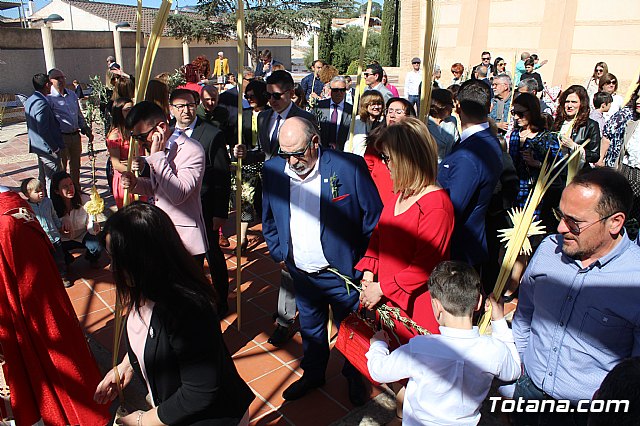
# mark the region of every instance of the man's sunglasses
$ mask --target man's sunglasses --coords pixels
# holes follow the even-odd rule
[[[310,139],[308,143],[305,147],[304,149],[298,151],[292,152],[287,152],[283,151],[279,146],[278,151],[278,155],[282,158],[286,160],[287,160],[291,157],[295,157],[297,159],[302,159],[305,155],[306,152],[310,147],[312,143],[313,139]]]
[[[267,99],[271,99],[272,98],[277,101],[280,100],[285,93],[273,92],[274,93],[269,92],[265,92],[265,95]]]
[[[132,130],[129,135],[134,139],[135,139],[141,142],[146,142],[148,138],[149,134],[151,134],[157,127],[160,123],[158,123],[152,127],[149,131],[142,133],[138,134],[134,134]]]
[[[553,208],[553,213],[556,219],[560,222],[564,221],[571,234],[578,236],[585,230],[595,224],[604,221],[619,212],[615,212],[596,221],[581,227],[578,224],[574,219],[566,215],[557,208]]]
[[[347,89],[345,88],[331,88],[330,90],[333,92],[341,92],[343,93],[347,91]]]

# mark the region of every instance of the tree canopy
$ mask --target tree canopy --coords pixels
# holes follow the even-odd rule
[[[258,50],[257,43],[259,36],[272,36],[278,34],[284,34],[297,37],[307,34],[313,30],[311,23],[320,21],[325,16],[332,15],[338,11],[351,10],[354,5],[354,0],[323,0],[318,2],[298,0],[244,0],[245,26],[245,34],[250,37],[250,44],[246,45],[255,64]],[[222,39],[235,36],[236,26],[236,1],[226,0],[199,0],[196,10],[200,16],[200,19],[178,14],[170,15],[168,23],[170,35],[188,42],[198,40],[203,40],[209,43],[215,43]]]

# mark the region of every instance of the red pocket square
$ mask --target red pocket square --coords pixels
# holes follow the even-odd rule
[[[337,202],[342,200],[350,196],[350,194],[346,194],[339,196],[332,199],[332,202]]]

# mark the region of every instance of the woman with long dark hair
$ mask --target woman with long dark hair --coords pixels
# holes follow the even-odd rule
[[[604,62],[597,62],[592,75],[587,82],[585,86],[590,100],[592,99],[594,94],[599,91],[598,90],[600,79],[605,73],[608,73],[608,65]]]
[[[599,127],[597,122],[589,118],[590,111],[588,94],[585,88],[579,85],[572,85],[559,96],[559,106],[553,128],[554,131],[559,132],[560,144],[566,154],[578,148],[583,142],[589,140],[581,157],[585,163],[597,163],[600,158],[600,143],[601,139]]]
[[[62,246],[66,259],[72,259],[68,250],[86,248],[85,257],[93,267],[97,267],[102,250],[97,235],[100,231],[100,226],[91,215],[88,215],[83,206],[90,200],[88,196],[80,192],[73,183],[69,174],[65,172],[56,172],[51,179],[51,186],[49,190],[50,197],[57,215],[62,222],[61,234]]]
[[[636,102],[640,94],[640,83],[636,88],[631,97],[630,101],[607,121],[603,130],[602,149],[604,166],[615,167],[618,160],[625,132],[625,128],[628,121],[633,119],[635,111]]]
[[[146,203],[136,202],[115,213],[105,224],[104,244],[111,257],[111,268],[115,282],[117,296],[127,312],[125,330],[127,353],[121,363],[117,366],[122,387],[127,387],[135,372],[147,385],[153,408],[147,411],[138,411],[119,420],[126,425],[180,424],[235,425],[243,421],[248,422],[247,409],[255,396],[239,376],[223,340],[217,315],[214,290],[193,258],[184,246],[170,218],[161,209]],[[107,403],[117,396],[115,373],[111,369],[97,387],[94,398],[98,403]]]

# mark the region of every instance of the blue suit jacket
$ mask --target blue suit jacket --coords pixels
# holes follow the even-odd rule
[[[361,273],[353,269],[367,249],[370,236],[378,221],[382,208],[382,203],[363,159],[356,155],[320,149],[319,168],[321,176],[321,196],[320,211],[311,213],[320,215],[322,251],[330,265],[351,278],[361,278]],[[263,170],[263,233],[272,257],[277,262],[290,259],[290,179],[284,172],[286,161],[278,156],[265,162]],[[339,196],[349,195],[337,201],[333,201],[330,179],[334,175],[338,178]]]
[[[28,130],[29,148],[29,152],[41,155],[48,155],[64,148],[64,144],[59,124],[45,96],[36,91],[27,100],[24,105],[25,109],[26,122]]]
[[[485,261],[488,257],[485,230],[485,216],[495,188],[502,172],[502,152],[497,138],[487,129],[473,135],[455,146],[450,154],[441,162],[438,172],[438,181],[441,186],[448,191],[455,211],[455,227],[451,241],[451,259],[465,261],[472,265],[478,264]]]

